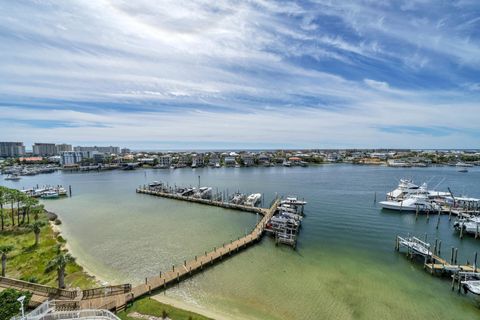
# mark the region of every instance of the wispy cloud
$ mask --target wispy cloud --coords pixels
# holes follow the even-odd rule
[[[249,145],[262,140],[272,145],[327,146],[388,146],[437,147],[471,146],[479,143],[473,131],[479,119],[478,72],[480,68],[479,20],[471,13],[480,7],[473,2],[439,3],[435,1],[374,2],[290,1],[163,1],[155,4],[150,1],[72,1],[68,2],[44,1],[5,2],[0,5],[0,135],[4,139],[31,141],[33,129],[36,138],[82,142],[113,141],[126,145],[140,141],[150,144],[160,140],[218,145],[218,141],[230,141]],[[424,135],[420,130],[403,130],[423,127],[436,133],[441,128],[442,134]]]

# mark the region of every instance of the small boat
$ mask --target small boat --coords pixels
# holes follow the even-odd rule
[[[220,163],[216,163],[215,166],[215,168],[220,168],[221,167]]]
[[[17,181],[21,179],[21,177],[16,174],[10,174],[12,175],[8,175],[5,179],[6,180]]]
[[[230,200],[230,203],[234,204],[238,204],[240,205],[244,203],[246,199],[246,195],[241,193],[236,193],[234,194],[233,194]]]
[[[148,184],[149,187],[152,188],[162,186],[162,183],[158,181],[153,181],[153,182]]]
[[[260,201],[262,196],[260,193],[256,193],[248,196],[245,202],[246,207],[247,206],[251,206],[253,207],[256,206]]]
[[[463,229],[463,232],[470,234],[475,234],[480,232],[480,224],[477,219],[473,220],[467,219],[458,219],[454,224],[454,229],[459,230]]]
[[[461,162],[458,162],[454,165],[457,167],[473,167],[473,164],[471,164],[463,162],[459,161]]]
[[[480,295],[480,280],[469,280],[465,281],[462,281],[462,283],[464,290],[472,293],[476,295]]]
[[[463,173],[467,173],[468,171],[469,170],[465,168],[463,169],[458,170],[458,172]]]
[[[302,206],[307,204],[307,202],[300,200],[296,197],[294,197],[290,196],[280,202],[281,205],[286,204],[288,205],[299,206],[299,205]]]
[[[57,191],[59,196],[65,196],[67,195],[67,191],[66,189],[62,187],[59,187],[55,190]]]
[[[50,190],[43,192],[43,193],[40,197],[43,199],[52,199],[60,197],[58,196],[60,195],[56,192],[52,190]]]

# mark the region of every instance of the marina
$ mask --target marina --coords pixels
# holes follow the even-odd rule
[[[134,286],[145,284],[145,279],[172,270],[172,263],[180,271],[185,260],[189,261],[244,235],[253,229],[261,215],[247,214],[240,211],[132,192],[137,187],[156,180],[173,185],[189,186],[201,174],[203,186],[212,186],[212,195],[218,190],[235,190],[223,199],[227,201],[239,192],[244,195],[261,193],[267,206],[279,194],[288,195],[292,193],[307,198],[301,231],[297,236],[296,251],[284,246],[275,247],[275,238],[265,238],[225,263],[216,264],[193,277],[180,282],[158,295],[152,295],[199,305],[210,310],[226,313],[230,319],[270,319],[334,317],[348,320],[350,311],[356,310],[371,316],[391,315],[392,307],[400,315],[413,319],[420,319],[439,312],[445,317],[460,319],[479,315],[474,302],[467,300],[474,295],[458,296],[448,290],[451,279],[443,281],[430,276],[429,272],[411,272],[412,263],[393,252],[392,234],[428,234],[429,239],[441,238],[444,256],[453,247],[458,248],[458,262],[472,261],[478,244],[473,236],[461,238],[446,214],[442,214],[437,228],[437,213],[431,213],[427,223],[427,214],[402,214],[382,209],[372,201],[375,193],[384,195],[396,185],[397,177],[410,177],[415,181],[427,181],[429,176],[444,177],[452,190],[468,190],[471,197],[480,196],[476,184],[476,172],[472,169],[469,175],[459,175],[454,167],[409,169],[342,165],[316,167],[224,169],[169,170],[143,170],[94,172],[87,175],[61,172],[25,178],[24,185],[73,185],[74,195],[61,201],[44,201],[46,208],[58,214],[62,222],[62,233],[80,263],[111,284],[130,283]],[[363,301],[370,298],[373,309],[351,306],[347,301]],[[336,307],[316,308],[311,302],[314,298]],[[283,277],[284,273],[298,272],[302,273],[294,279]],[[250,299],[255,299],[271,311],[266,312]],[[435,302],[425,297],[434,292]],[[362,288],[362,296],[357,295],[357,286]],[[420,271],[424,264],[418,264]]]

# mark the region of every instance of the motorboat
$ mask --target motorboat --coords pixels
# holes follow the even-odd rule
[[[57,188],[57,193],[58,191],[59,196],[66,196],[67,194],[67,190],[64,188],[60,186],[60,187]]]
[[[419,212],[430,211],[438,211],[441,207],[434,202],[429,200],[428,196],[421,194],[411,195],[405,199],[400,201],[388,200],[379,202],[383,209],[387,209],[399,211],[410,211],[414,212],[418,209]]]
[[[56,191],[50,190],[48,190],[44,192],[43,193],[40,197],[43,199],[51,199],[58,198],[59,196],[59,195]]]
[[[463,173],[467,173],[468,171],[468,169],[464,168],[459,170],[458,171],[458,172]]]
[[[153,182],[148,184],[149,187],[152,188],[159,187],[163,185],[161,182],[157,181],[153,181]]]
[[[473,219],[458,219],[454,224],[454,229],[459,230],[463,229],[463,232],[471,234],[475,234],[480,232],[480,220],[477,218]]]
[[[7,175],[9,176],[5,177],[5,180],[17,181],[21,179],[21,177],[19,175],[15,174],[10,174],[12,175]]]
[[[234,204],[238,204],[240,205],[244,203],[246,199],[247,198],[245,194],[240,193],[237,193],[233,194],[230,200],[230,203]]]
[[[307,203],[306,201],[300,200],[296,197],[289,196],[291,197],[285,197],[287,198],[283,200],[279,203],[282,205],[284,204],[296,206],[302,205],[306,205]]]
[[[400,181],[397,187],[397,188],[392,191],[387,193],[387,200],[397,200],[405,198],[405,196],[411,194],[418,193],[418,192],[420,188],[418,185],[414,184],[412,180],[404,179],[400,179]]]
[[[480,280],[466,280],[468,281],[463,281],[461,282],[464,289],[464,290],[472,293],[476,295],[480,295]]]
[[[473,164],[466,163],[461,161],[458,162],[454,165],[457,167],[473,167]]]
[[[260,201],[262,196],[260,193],[255,193],[250,195],[249,195],[245,201],[245,205],[247,206],[251,206],[253,207],[257,205]]]

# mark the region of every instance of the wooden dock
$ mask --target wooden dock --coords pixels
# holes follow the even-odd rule
[[[441,242],[435,240],[435,244],[433,247],[433,251],[431,251],[431,245],[414,237],[404,239],[398,236],[396,238],[395,247],[396,251],[400,251],[400,247],[403,246],[407,248],[406,255],[411,258],[415,256],[420,256],[424,258],[424,269],[433,274],[457,274],[460,272],[470,272],[477,273],[479,269],[476,263],[477,259],[477,255],[475,252],[474,264],[457,264],[457,257],[458,251],[455,247],[451,249],[451,253],[450,262],[440,256],[440,252]],[[424,252],[428,252],[428,254],[422,253],[418,250],[414,250],[411,246],[401,243],[401,240],[412,240],[410,239],[416,240],[417,245],[422,245]]]
[[[132,288],[129,284],[109,287],[84,290],[63,290],[51,287],[38,285],[22,281],[0,277],[0,288],[13,288],[31,291],[35,298],[35,303],[39,304],[49,299],[66,300],[75,302],[79,309],[106,309],[114,311],[123,310],[129,302],[157,290],[162,290],[177,284],[184,280],[225,259],[258,242],[264,233],[266,225],[272,217],[280,203],[280,199],[276,199],[270,208],[259,208],[188,197],[184,197],[172,194],[157,192],[144,189],[137,189],[136,192],[197,203],[262,214],[262,218],[250,233],[231,242],[215,248],[211,251],[187,261],[180,265],[171,267],[172,269],[151,277],[146,278],[144,283],[138,285]]]

